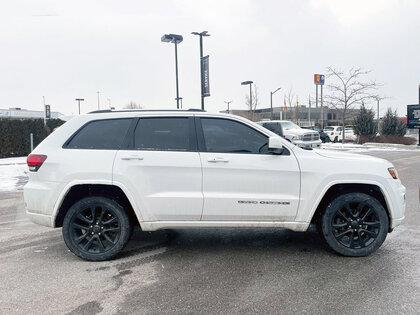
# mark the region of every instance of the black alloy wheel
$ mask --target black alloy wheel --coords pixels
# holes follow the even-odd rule
[[[336,251],[341,254],[348,256],[365,256],[371,254],[379,248],[385,239],[389,228],[389,220],[386,211],[378,200],[371,196],[361,193],[349,193],[340,196],[333,200],[328,206],[322,218],[322,230],[324,237],[329,245]]]
[[[129,240],[131,229],[130,221],[127,214],[121,206],[114,201],[103,197],[88,197],[79,201],[72,206],[67,213],[63,223],[63,236],[66,244],[71,251],[78,256],[86,260],[98,261],[110,259],[114,257],[120,252]]]

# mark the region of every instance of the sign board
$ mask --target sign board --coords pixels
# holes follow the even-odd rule
[[[314,83],[317,85],[324,85],[325,79],[325,75],[319,74],[314,74]]]
[[[45,105],[45,115],[46,119],[50,119],[51,117],[50,105]]]
[[[420,130],[420,104],[415,104],[417,105],[407,105],[407,128],[412,128],[410,129],[419,128]]]
[[[201,59],[201,72],[202,76],[201,81],[202,84],[201,89],[201,93],[203,97],[211,96],[210,95],[209,76],[209,55],[205,56]]]

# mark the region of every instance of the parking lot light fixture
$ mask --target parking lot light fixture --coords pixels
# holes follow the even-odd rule
[[[272,100],[273,94],[274,94],[281,89],[280,87],[275,90],[276,91],[270,92],[270,108],[271,112],[270,119],[273,120],[273,107]]]
[[[166,34],[161,37],[161,41],[163,42],[170,43],[174,43],[175,49],[175,60],[176,80],[176,95],[177,109],[179,109],[179,100],[180,102],[179,93],[178,74],[178,66],[177,49],[177,45],[183,41],[183,37],[181,35],[173,34]]]
[[[82,98],[77,98],[74,100],[78,101],[78,108],[79,116],[81,112],[80,111],[80,102],[85,100]]]
[[[250,108],[252,111],[252,87],[253,81],[244,81],[240,83],[242,84],[240,85],[249,85],[250,93]]]

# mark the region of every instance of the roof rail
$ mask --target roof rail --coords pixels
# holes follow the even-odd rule
[[[108,109],[104,110],[97,110],[89,112],[88,114],[106,113],[123,112],[165,112],[169,111],[176,112],[205,112],[205,110],[199,109],[193,109],[181,110],[177,109],[163,110],[156,110],[138,109],[118,110],[113,110]]]

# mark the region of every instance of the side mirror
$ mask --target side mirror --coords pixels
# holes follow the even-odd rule
[[[282,141],[280,137],[269,137],[268,150],[269,153],[280,155],[283,154],[284,150]]]

